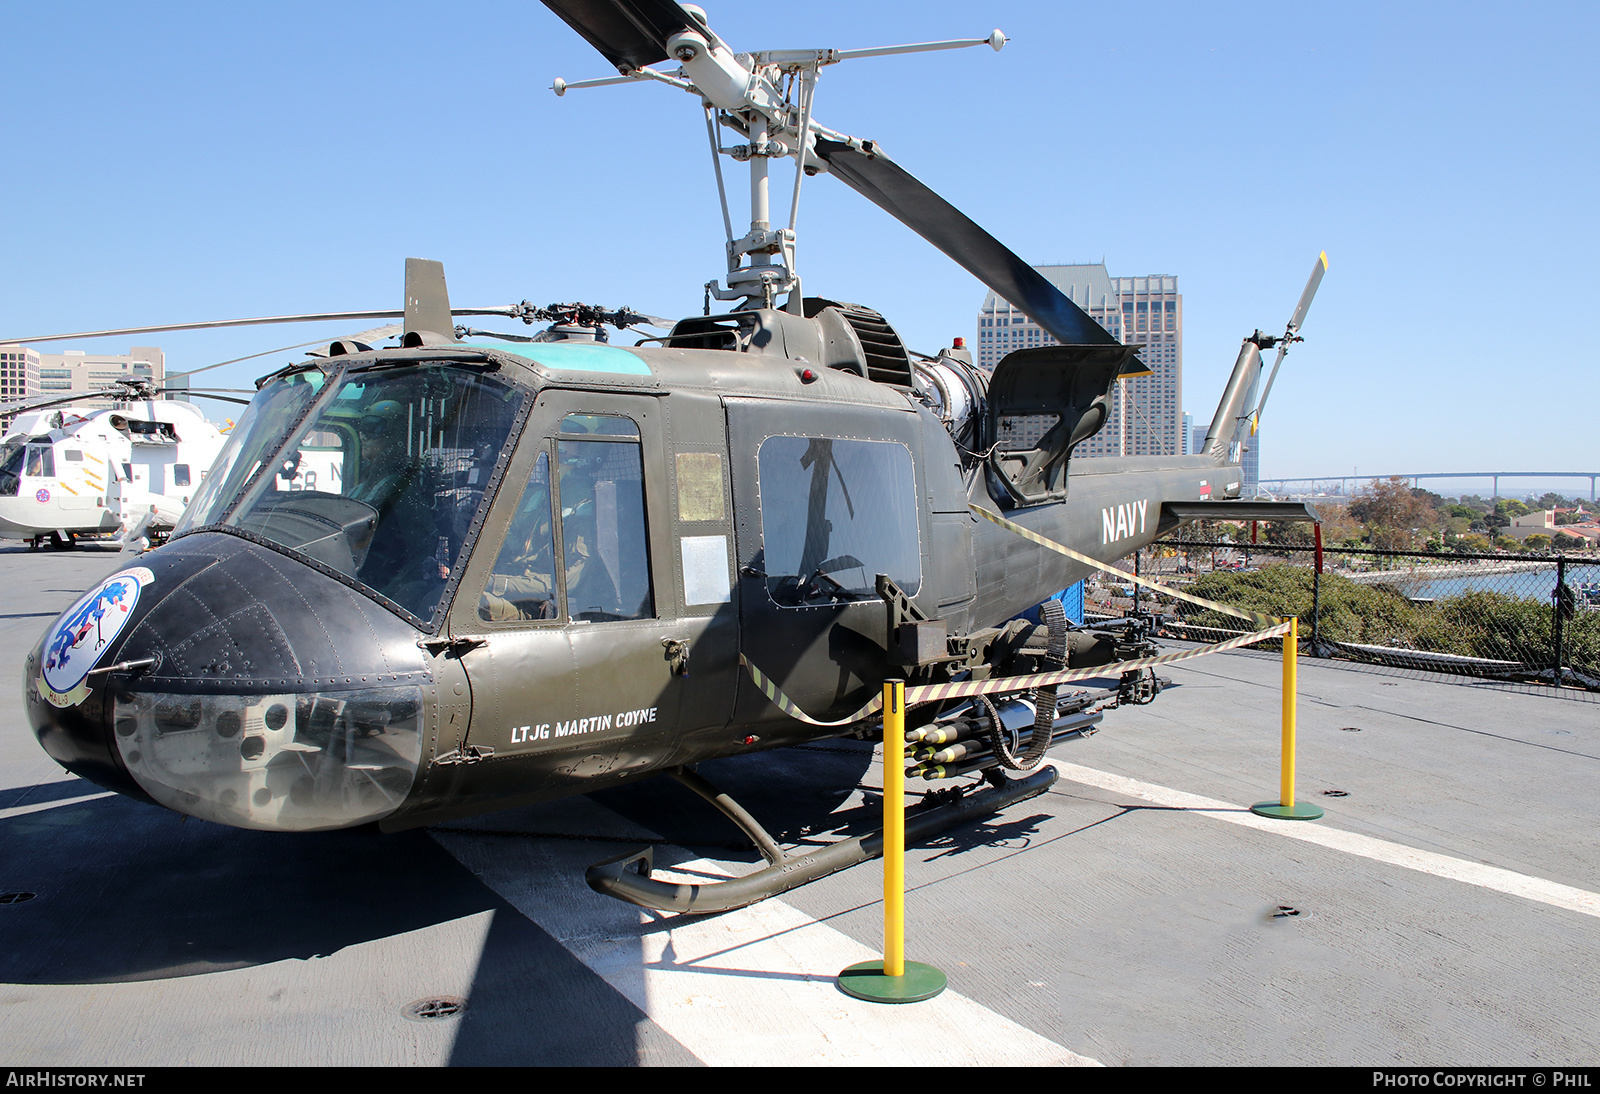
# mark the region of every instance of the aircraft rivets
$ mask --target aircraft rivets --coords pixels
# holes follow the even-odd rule
[[[414,1021],[431,1021],[452,1018],[465,1009],[466,1001],[458,997],[448,996],[437,996],[416,1001],[403,1008],[402,1014],[406,1019]]]
[[[464,689],[462,684],[458,683],[454,685],[454,692],[457,696],[463,694]]]

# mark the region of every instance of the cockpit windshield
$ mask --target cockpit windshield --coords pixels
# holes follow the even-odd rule
[[[0,496],[17,496],[20,484],[20,477],[22,473],[25,447],[21,441],[13,441],[0,446]]]
[[[455,567],[497,460],[506,443],[522,403],[521,393],[505,382],[468,369],[432,364],[421,367],[351,371],[324,385],[321,373],[303,371],[267,387],[252,405],[177,533],[212,527],[235,528],[279,544],[350,577],[425,621],[433,615]]]

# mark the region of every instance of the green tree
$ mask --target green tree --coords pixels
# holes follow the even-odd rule
[[[1401,478],[1395,477],[1388,480],[1373,480],[1352,501],[1349,508],[1350,514],[1366,526],[1368,537],[1375,547],[1391,550],[1410,549],[1425,534],[1436,528],[1442,516]]]

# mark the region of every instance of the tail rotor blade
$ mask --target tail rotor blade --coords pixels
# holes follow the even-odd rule
[[[1327,254],[1324,250],[1319,255],[1304,291],[1289,322],[1284,339],[1280,342],[1275,360],[1260,400],[1252,416],[1251,430],[1252,434],[1258,429],[1260,416],[1269,396],[1281,363],[1290,345],[1299,331],[1328,266]]]
[[[1290,332],[1298,333],[1303,323],[1304,318],[1319,287],[1328,265],[1326,251],[1319,254],[1305,288],[1288,325]]]
[[[815,145],[818,155],[828,163],[830,172],[934,245],[1000,296],[1022,310],[1063,345],[1117,344],[1112,335],[1038,272],[964,214],[867,142],[862,150],[848,143],[818,138]],[[1123,373],[1144,369],[1131,360]]]

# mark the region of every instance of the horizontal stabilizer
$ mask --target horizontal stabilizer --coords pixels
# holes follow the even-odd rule
[[[1254,501],[1248,500],[1220,500],[1216,501],[1166,501],[1162,503],[1163,516],[1184,520],[1204,519],[1233,521],[1278,520],[1320,523],[1320,517],[1313,506],[1305,502]]]

